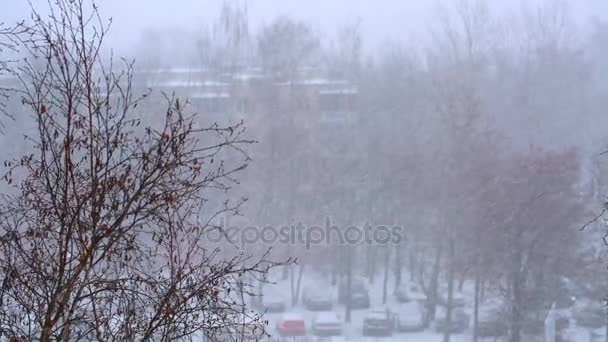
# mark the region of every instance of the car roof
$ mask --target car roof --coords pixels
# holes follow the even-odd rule
[[[425,308],[424,304],[423,304],[419,302],[409,302],[407,303],[403,303],[403,304],[392,307],[392,311],[396,312],[397,313],[406,313],[419,312],[419,311],[424,309]]]
[[[367,313],[365,317],[372,318],[386,318],[387,316],[387,312],[388,311],[384,310],[374,309],[376,310],[371,310]]]
[[[315,315],[315,319],[320,320],[339,320],[339,318],[338,314],[332,311],[326,311],[322,312],[318,312],[316,316]]]

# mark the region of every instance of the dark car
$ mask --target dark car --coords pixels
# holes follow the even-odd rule
[[[411,299],[409,293],[409,286],[403,284],[396,289],[394,294],[398,302],[402,303],[406,303],[411,301]]]
[[[452,294],[452,299],[451,303],[453,308],[460,308],[466,306],[467,301],[463,294],[455,291]],[[438,304],[442,306],[447,307],[448,301],[448,295],[446,290],[444,293],[440,293],[438,297]]]
[[[543,318],[537,317],[531,317],[523,320],[521,327],[521,331],[526,335],[539,336],[544,333],[545,326],[545,322]]]
[[[460,333],[467,329],[469,325],[470,320],[470,316],[460,308],[454,308],[452,311],[451,321],[450,328],[450,332],[455,333]],[[436,331],[441,332],[445,332],[448,328],[447,319],[447,314],[444,309],[439,315],[435,322],[434,326]]]
[[[426,297],[417,285],[413,284],[403,283],[395,290],[394,294],[398,302],[403,303],[407,303],[412,301],[419,302],[425,301]]]
[[[397,322],[394,314],[390,310],[384,309],[377,309],[369,312],[365,317],[363,323],[363,336],[391,336],[395,328]]]
[[[327,311],[332,309],[333,304],[331,295],[326,291],[316,288],[312,288],[308,287],[303,290],[302,300],[304,305],[308,310],[315,311]]]
[[[339,302],[342,304],[346,304],[348,300],[350,303],[351,309],[366,309],[370,307],[370,299],[367,287],[363,281],[357,279],[353,279],[351,285],[351,295],[348,299],[348,287],[346,282],[341,282],[339,289]]]
[[[508,330],[508,326],[504,320],[480,320],[478,323],[477,332],[479,337],[501,337],[506,335]]]
[[[493,337],[495,338],[507,335],[508,329],[508,325],[504,307],[502,303],[498,302],[494,303],[488,303],[490,307],[480,308],[477,330],[479,337]]]
[[[574,318],[578,325],[583,327],[596,329],[605,326],[607,322],[607,313],[606,308],[602,305],[598,303],[597,304],[593,303],[581,307],[577,309],[574,313]]]
[[[258,298],[254,301],[254,305],[259,311],[263,311],[269,313],[273,313],[284,312],[286,309],[286,301],[283,296],[277,295],[271,295],[269,294]]]

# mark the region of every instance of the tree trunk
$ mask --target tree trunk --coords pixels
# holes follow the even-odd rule
[[[290,270],[289,274],[291,295],[291,302],[292,306],[294,306],[296,301],[295,298],[295,276],[294,267],[292,264],[289,269]]]
[[[441,267],[442,251],[442,247],[440,243],[436,247],[434,264],[433,265],[433,270],[432,272],[427,304],[427,310],[428,314],[427,321],[435,319],[436,308],[437,302],[437,292],[438,288],[439,278]]]
[[[345,321],[350,324],[351,320],[351,309],[352,287],[352,259],[351,246],[347,246],[346,249],[347,253],[346,254],[346,266],[347,264],[346,271],[346,286],[345,307]]]
[[[369,256],[369,270],[368,277],[370,284],[373,284],[375,279],[376,269],[376,262],[377,250],[376,246],[371,245],[367,245],[370,247],[368,247],[370,251]]]
[[[390,253],[390,246],[386,245],[388,246],[385,246],[385,258],[383,286],[383,304],[386,304],[387,298],[388,287],[389,273]]]
[[[336,286],[339,272],[340,259],[340,253],[338,249],[334,249],[333,254],[334,252],[334,257],[332,261],[331,283],[332,286]]]
[[[414,282],[415,280],[415,275],[417,267],[417,260],[415,256],[415,252],[414,249],[416,248],[410,248],[409,257],[409,265],[410,281]]]
[[[447,264],[448,270],[447,275],[448,291],[447,295],[446,320],[446,328],[443,337],[443,342],[450,342],[452,326],[453,291],[454,289],[454,260],[455,256],[454,245],[454,238],[450,230],[449,236],[448,247],[448,257]]]
[[[371,245],[369,244],[368,243],[365,247],[365,277],[369,279],[367,280],[370,280],[372,276],[371,274],[372,270],[371,259]]]
[[[295,303],[292,305],[297,305],[299,301],[301,285],[301,283],[305,267],[305,264],[302,263],[299,268],[298,277],[296,285],[295,298]]]
[[[466,280],[466,277],[468,273],[469,269],[467,266],[460,275],[458,287],[458,291],[461,292],[463,291],[464,284]]]
[[[481,274],[481,258],[482,254],[481,245],[481,236],[478,232],[476,235],[476,250],[474,268],[474,312],[473,317],[473,342],[478,342],[478,332],[479,314],[480,296]]]
[[[403,266],[402,253],[402,246],[400,245],[396,245],[395,248],[394,272],[395,279],[394,286],[394,290],[398,289],[401,284],[402,280],[402,270]]]
[[[258,296],[261,298],[263,295],[263,286],[264,282],[263,280],[259,280],[258,283]]]
[[[606,316],[607,321],[606,319],[605,335],[605,338],[606,342],[608,342],[608,313]]]
[[[475,277],[474,288],[474,300],[473,335],[473,342],[478,342],[478,325],[479,319],[480,285],[480,280],[479,261],[476,261]]]
[[[522,285],[523,287],[521,276],[521,251],[516,249],[511,274],[511,293],[512,298],[511,303],[511,315],[510,319],[511,331],[510,342],[521,342],[521,335],[522,319],[521,315],[522,299]]]

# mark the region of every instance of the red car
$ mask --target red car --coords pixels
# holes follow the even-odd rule
[[[296,314],[287,314],[277,323],[277,329],[278,333],[282,336],[302,336],[306,335],[306,327],[304,318],[300,315]]]

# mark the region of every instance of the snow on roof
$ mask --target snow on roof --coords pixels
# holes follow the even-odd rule
[[[371,311],[367,313],[366,318],[375,319],[386,319],[387,317],[387,313],[384,311]]]
[[[427,298],[427,297],[424,293],[416,291],[411,291],[409,294],[410,299],[415,300],[426,300]]]
[[[320,90],[319,93],[321,95],[350,95],[357,94],[358,90],[355,88],[342,88],[344,89],[340,89]]]
[[[206,72],[212,70],[208,68],[161,68],[159,69],[146,69],[138,71],[138,72],[143,73],[187,73],[202,72]]]
[[[286,86],[294,84],[297,85],[347,85],[348,83],[347,81],[339,80],[333,80],[321,78],[312,78],[314,79],[309,79],[294,81],[290,81],[277,83],[277,85],[282,86]]]
[[[236,80],[242,81],[246,81],[254,79],[262,79],[266,77],[264,75],[256,74],[237,74],[232,76],[233,79]]]
[[[405,316],[418,315],[424,310],[424,305],[420,303],[416,302],[409,302],[392,307],[392,311],[397,313],[401,316]]]
[[[214,92],[205,92],[203,93],[197,93],[193,95],[189,96],[192,98],[203,99],[224,98],[230,98],[230,94],[226,92],[222,92],[218,93]]]
[[[216,81],[167,81],[165,82],[154,82],[150,85],[156,86],[169,87],[225,87],[230,85],[227,83]]]

